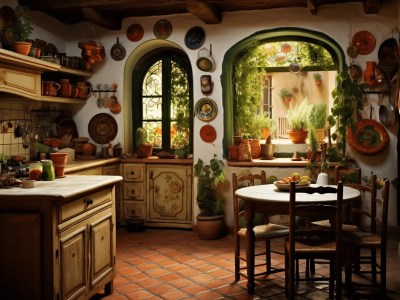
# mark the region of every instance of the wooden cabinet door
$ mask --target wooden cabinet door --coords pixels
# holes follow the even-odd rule
[[[41,214],[24,214],[0,213],[0,220],[0,299],[25,299],[40,300],[44,298],[43,288],[52,288],[42,286],[42,275],[43,266],[41,258],[42,246],[40,242],[42,237],[41,232]]]
[[[191,175],[192,170],[191,166],[175,165],[173,167],[162,165],[148,165],[147,170],[148,181],[147,214],[146,222],[158,222],[171,227],[180,224],[191,224],[192,218]]]
[[[61,251],[60,252],[61,286],[62,300],[69,300],[74,299],[88,291],[87,276],[87,267],[88,255],[87,251],[88,247],[88,235],[86,223],[79,223],[61,234],[60,247]]]
[[[90,274],[90,280],[91,286],[95,286],[98,282],[113,271],[113,232],[112,215],[111,213],[97,220],[96,220],[90,224],[90,234],[91,238],[90,257],[91,261],[90,266],[91,267]]]

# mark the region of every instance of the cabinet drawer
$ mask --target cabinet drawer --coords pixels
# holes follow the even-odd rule
[[[112,199],[111,189],[105,189],[95,193],[85,196],[71,202],[61,205],[60,211],[59,222],[61,223],[73,217],[90,210],[102,204],[109,202],[111,203]]]
[[[123,210],[124,214],[124,221],[126,218],[133,217],[137,217],[145,219],[145,214],[146,216],[145,209],[145,205],[142,203],[144,202],[128,201],[124,201],[123,207],[124,206]]]
[[[144,185],[140,184],[129,184],[125,183],[124,186],[124,198],[131,198],[134,200],[141,200],[143,201],[145,197],[145,189]]]
[[[12,91],[17,94],[34,97],[39,97],[41,93],[40,90],[40,83],[41,85],[40,75],[35,73],[29,73],[17,70],[13,70],[2,68],[0,68],[0,91],[3,90]]]
[[[145,165],[143,164],[124,164],[123,171],[123,176],[125,181],[143,181],[144,179],[145,169],[144,171]]]

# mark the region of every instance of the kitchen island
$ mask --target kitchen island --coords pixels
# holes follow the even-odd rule
[[[107,294],[112,293],[115,274],[115,241],[116,237],[115,204],[115,185],[123,179],[119,176],[100,176],[68,175],[64,178],[60,178],[53,181],[38,181],[35,188],[26,189],[15,187],[0,190],[0,299],[88,299],[104,289]]]

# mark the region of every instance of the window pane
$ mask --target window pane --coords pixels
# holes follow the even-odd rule
[[[163,61],[159,60],[153,66],[149,68],[148,72],[147,72],[143,82],[143,91],[142,95],[147,96],[162,95],[162,62]]]

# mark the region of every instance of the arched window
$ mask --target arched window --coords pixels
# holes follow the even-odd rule
[[[226,146],[233,144],[233,137],[235,129],[235,120],[238,120],[236,113],[235,105],[236,87],[234,81],[236,63],[238,59],[252,47],[257,44],[263,44],[287,41],[299,41],[311,43],[319,46],[327,50],[332,58],[335,65],[327,69],[332,70],[341,71],[346,69],[345,56],[343,50],[335,40],[323,33],[306,29],[284,27],[256,32],[252,35],[240,41],[229,49],[225,54],[222,66],[221,84],[223,89],[224,123],[224,136],[223,141],[224,157],[226,157]],[[268,68],[265,69],[269,72]]]
[[[134,133],[138,127],[142,127],[146,130],[147,136],[147,143],[152,144],[155,152],[163,151],[172,152],[176,149],[187,147],[191,153],[193,141],[192,134],[193,109],[192,72],[190,63],[186,55],[180,50],[169,48],[160,48],[150,52],[140,60],[133,71],[132,77],[133,81],[132,88],[132,128]],[[136,140],[133,138],[133,148],[136,149]]]

